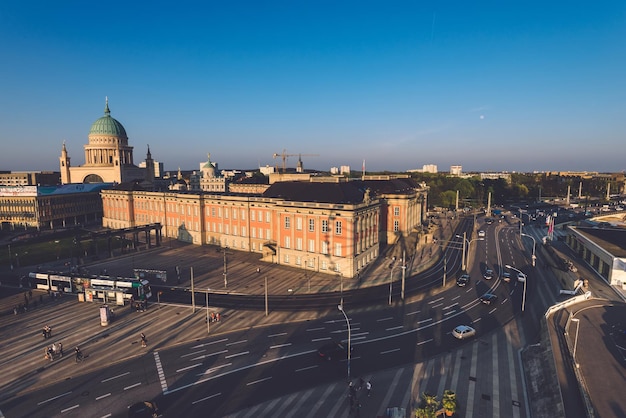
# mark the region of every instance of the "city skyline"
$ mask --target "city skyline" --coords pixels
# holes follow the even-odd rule
[[[102,115],[107,95],[112,115],[126,128],[137,165],[144,159],[148,143],[154,159],[165,164],[165,171],[195,169],[209,154],[223,168],[247,169],[283,163],[273,154],[319,154],[303,158],[304,167],[322,170],[347,165],[359,172],[365,159],[367,171],[406,171],[434,163],[441,172],[460,164],[464,171],[584,171],[617,172],[626,170],[620,151],[626,129],[623,122],[625,81],[622,72],[625,65],[626,3],[607,1],[600,6],[581,2],[529,2],[518,5],[486,2],[477,5],[460,2],[440,3],[306,2],[296,5],[286,2],[224,4],[211,2],[197,5],[154,3],[150,7],[111,1],[104,7],[79,3],[12,3],[0,5],[0,47],[5,65],[0,69],[4,94],[0,106],[3,144],[16,144],[0,158],[1,171],[57,170],[62,145],[65,141],[73,166],[84,165],[84,148],[91,124]],[[287,166],[295,167],[298,157],[290,157]]]

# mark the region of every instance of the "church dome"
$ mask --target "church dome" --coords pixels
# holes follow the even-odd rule
[[[94,122],[91,127],[89,134],[102,135],[110,135],[124,138],[128,138],[125,129],[121,123],[112,117],[110,115],[110,111],[108,105],[108,98],[105,105],[105,115]]]

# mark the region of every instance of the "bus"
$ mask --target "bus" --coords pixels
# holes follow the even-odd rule
[[[59,273],[47,272],[49,273],[33,273],[28,274],[31,281],[31,287],[38,289],[65,293],[84,294],[84,299],[91,302],[95,300],[107,303],[110,301],[116,301],[118,305],[124,305],[126,301],[135,300],[146,300],[151,299],[152,295],[149,281],[145,279],[116,277],[96,275],[66,275]]]

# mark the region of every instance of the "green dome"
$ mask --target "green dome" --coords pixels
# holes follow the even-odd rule
[[[108,99],[105,106],[105,115],[94,122],[91,127],[89,134],[104,135],[109,135],[126,138],[128,137],[124,128],[120,122],[110,116],[110,111],[108,105]]]

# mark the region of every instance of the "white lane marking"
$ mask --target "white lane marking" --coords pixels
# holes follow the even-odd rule
[[[316,368],[319,366],[315,365],[313,366],[306,367],[304,368],[297,369],[294,371],[299,372],[304,371]]]
[[[442,304],[444,303],[439,303],[437,304],[432,306],[431,308],[436,308],[444,305]]]
[[[118,378],[123,376],[131,374],[129,373],[131,372],[127,372],[119,375],[115,376],[102,380],[101,379],[101,383],[104,383]]]
[[[392,317],[387,317],[383,318],[377,319],[377,322],[379,322],[391,320],[394,318]]]
[[[68,392],[67,392],[49,399],[42,401],[37,404],[38,406],[43,404],[57,399],[70,394],[73,393],[70,391]]]
[[[226,359],[235,357],[244,355],[249,354],[249,351],[245,351],[245,352],[238,353],[227,356],[225,356]]]
[[[314,328],[306,329],[307,332],[309,332],[322,330],[326,329],[323,327],[317,327],[319,328]]]
[[[61,409],[61,413],[65,413],[66,412],[74,409],[79,407],[79,404],[77,404],[71,407],[67,408],[66,408],[62,410]]]
[[[191,347],[193,349],[195,349],[210,345],[218,343],[227,341],[228,339],[229,338],[225,338],[223,339],[201,344]]]
[[[279,336],[283,336],[288,334],[285,332],[282,333],[280,333],[268,335],[268,338]]]
[[[426,318],[426,319],[419,321],[418,320],[418,325],[419,325],[425,322],[429,322],[432,321],[432,318]]]
[[[454,304],[444,307],[443,309],[450,309],[456,306],[458,306],[458,303],[454,303]]]
[[[198,357],[189,360],[194,361],[217,355],[221,354],[226,353],[229,351],[227,350],[224,350],[216,352],[210,354],[202,355]]]
[[[226,363],[226,364],[218,366],[208,369],[204,372],[200,374],[197,375],[200,376],[201,376],[209,374],[215,371],[228,366],[232,365],[232,363]]]
[[[259,383],[272,379],[271,375],[270,377],[265,378],[250,382],[247,383],[248,386],[251,385]]]
[[[477,318],[472,321],[470,322],[475,323],[481,320],[483,318]]]
[[[112,416],[112,414],[108,413],[110,414],[105,415],[99,418],[108,418]],[[1,416],[0,418],[2,418]]]
[[[422,311],[414,311],[416,312],[411,312],[404,314],[408,316],[409,315],[413,315],[418,314]]]
[[[271,349],[280,348],[288,346],[289,346],[293,343],[287,343],[283,344],[275,345],[268,347]]]
[[[125,387],[124,386],[124,390],[128,390],[141,385],[141,382],[137,382],[139,383],[136,383],[132,385]]]
[[[204,401],[221,395],[221,393],[217,393],[206,397],[192,402],[192,404],[196,404]]]
[[[427,340],[422,341],[418,343],[416,344],[418,345],[422,345],[427,343],[433,341],[433,339],[429,339]]]
[[[382,354],[387,354],[392,353],[398,351],[400,351],[399,347],[398,349],[394,349],[381,352],[379,353]]]
[[[177,373],[188,370],[194,368],[195,368],[202,365],[201,363],[196,363],[196,364],[183,368],[176,370]]]
[[[160,358],[159,353],[155,351],[154,354],[155,362],[161,386],[163,393],[167,393],[168,391],[167,381],[166,380],[164,371]]]
[[[454,300],[452,301],[459,299],[460,297],[460,295],[458,295],[456,296],[451,298],[451,300]]]
[[[399,329],[402,329],[403,327],[403,325],[398,326],[389,328],[388,328],[384,331],[391,331]]]
[[[102,395],[95,398],[96,400],[100,400],[105,398],[111,395],[111,393],[107,393],[107,394]]]
[[[356,337],[352,337],[351,340],[362,340],[366,338],[366,336],[360,336]]]
[[[457,311],[455,310],[451,311],[445,312],[443,314],[444,316],[448,315],[453,314]]]
[[[316,342],[328,340],[331,340],[331,337],[324,337],[322,338],[318,338],[310,340],[313,342]]]
[[[201,350],[185,354],[180,357],[182,358],[190,356],[197,355],[207,350],[202,349],[204,350]]]
[[[428,304],[433,304],[438,302],[444,299],[445,298],[442,297],[438,298],[428,302]]]
[[[489,311],[489,314],[493,314],[497,309],[495,306],[493,309]]]
[[[245,343],[248,341],[246,340],[242,340],[240,341],[234,342],[226,344],[226,346],[234,345],[239,344]]]
[[[341,330],[332,331],[331,333],[344,333],[348,331],[348,330],[347,326],[345,329]],[[360,328],[356,327],[351,327],[351,331],[354,332],[352,331],[360,330]]]

